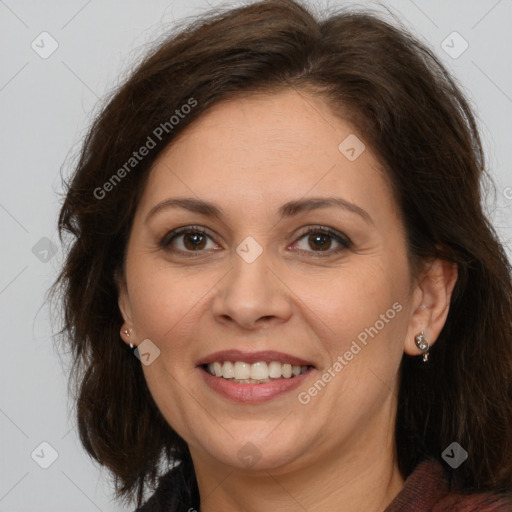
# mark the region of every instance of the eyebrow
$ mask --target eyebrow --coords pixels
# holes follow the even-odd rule
[[[337,207],[358,215],[368,223],[373,224],[372,218],[365,210],[353,203],[341,198],[335,197],[314,197],[305,199],[295,200],[286,203],[279,208],[278,212],[279,218],[287,218],[295,216],[303,212],[332,207]],[[152,217],[159,212],[171,208],[180,208],[206,216],[222,219],[225,215],[223,209],[213,203],[194,198],[170,198],[157,204],[151,209],[146,217],[146,223]]]

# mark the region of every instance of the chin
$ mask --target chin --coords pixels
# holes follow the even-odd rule
[[[207,456],[222,464],[239,469],[245,469],[253,471],[275,471],[285,467],[289,468],[294,465],[301,456],[307,449],[305,445],[305,437],[303,433],[287,431],[284,430],[278,433],[268,434],[273,431],[267,427],[263,430],[249,419],[242,428],[235,429],[227,423],[226,430],[215,434],[203,435],[202,439],[207,441],[193,443],[201,449]],[[227,432],[237,432],[231,436]]]

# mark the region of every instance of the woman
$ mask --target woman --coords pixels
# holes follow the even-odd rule
[[[435,56],[412,36],[367,13],[344,12],[319,21],[303,6],[291,0],[268,0],[200,19],[159,46],[118,90],[91,127],[59,218],[60,233],[73,235],[66,263],[57,283],[63,291],[65,342],[73,348],[80,439],[88,453],[114,474],[119,499],[136,497],[139,511],[319,510],[368,511],[512,510],[512,292],[510,266],[495,233],[483,213],[480,188],[484,175],[484,160],[475,121],[466,99]]]

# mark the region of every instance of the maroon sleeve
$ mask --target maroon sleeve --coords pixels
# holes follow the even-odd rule
[[[503,495],[483,494],[472,495],[450,494],[443,499],[433,508],[432,512],[512,512],[512,497]]]

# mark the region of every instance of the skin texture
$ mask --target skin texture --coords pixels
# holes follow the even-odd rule
[[[339,510],[342,503],[344,511],[383,511],[404,485],[395,456],[394,426],[397,404],[399,366],[403,353],[421,355],[413,340],[422,329],[432,346],[444,324],[456,276],[454,267],[438,260],[429,263],[421,275],[411,278],[403,226],[391,189],[369,145],[355,161],[349,161],[337,147],[351,133],[364,140],[348,123],[334,114],[322,99],[292,89],[270,95],[255,95],[218,104],[181,134],[155,163],[135,217],[127,250],[125,280],[118,300],[125,322],[122,329],[132,329],[132,335],[123,339],[136,345],[148,338],[160,349],[160,356],[143,370],[150,390],[165,419],[189,444],[201,494],[201,512],[240,510]],[[204,382],[195,362],[210,353],[225,349],[281,351],[311,361],[315,368],[301,388],[260,404],[236,403],[215,393]],[[397,302],[402,308],[367,343],[308,404],[299,403],[298,394],[307,390],[349,349],[360,333],[373,326]],[[285,202],[312,197],[340,197],[366,211],[371,221],[347,209],[333,207],[303,212],[293,217],[280,219],[276,212]],[[216,203],[226,213],[221,220],[178,208],[162,209],[146,220],[149,211],[160,202],[175,197],[189,197]],[[166,250],[158,245],[168,232],[184,226],[200,226],[208,232],[195,251],[189,234],[176,237]],[[346,248],[333,238],[317,241],[303,235],[308,227],[328,226],[353,242]],[[253,263],[246,263],[235,250],[250,235],[264,251]],[[237,452],[250,441],[260,459],[249,469]]]

